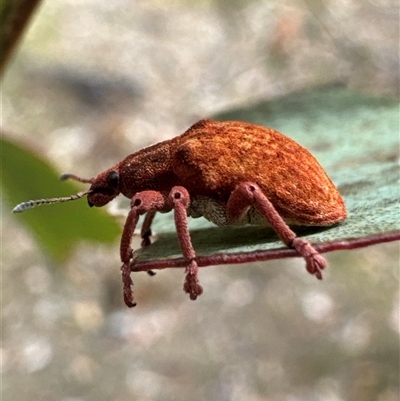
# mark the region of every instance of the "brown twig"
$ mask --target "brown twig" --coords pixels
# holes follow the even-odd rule
[[[198,256],[196,260],[199,267],[204,267],[214,265],[236,264],[270,260],[291,257],[296,257],[299,255],[295,250],[286,248],[279,248],[280,249],[254,251],[243,253],[235,253],[227,254],[221,253],[204,256]],[[350,239],[340,241],[336,241],[312,245],[319,253],[325,253],[338,250],[348,250],[355,249],[382,243],[400,240],[400,230],[392,232],[372,235],[367,237]],[[152,270],[156,269],[177,268],[181,268],[187,266],[187,260],[184,258],[175,258],[171,259],[163,259],[147,261],[131,261],[131,271],[135,272]]]
[[[1,8],[0,13],[0,77],[4,73],[5,67],[22,34],[26,28],[33,13],[37,8],[41,0],[4,0],[4,3]]]

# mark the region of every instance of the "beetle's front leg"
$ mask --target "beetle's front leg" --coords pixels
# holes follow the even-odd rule
[[[322,279],[322,271],[326,266],[326,261],[323,256],[318,253],[306,239],[298,238],[285,222],[268,199],[261,190],[258,185],[250,182],[246,182],[237,186],[230,196],[227,206],[227,214],[228,220],[232,223],[240,219],[248,211],[249,207],[254,206],[265,218],[269,222],[280,238],[288,247],[293,248],[305,259],[307,271],[318,279]]]
[[[177,233],[183,256],[188,260],[188,264],[186,268],[186,276],[184,286],[184,291],[189,294],[191,300],[195,300],[202,294],[203,290],[202,286],[198,282],[198,266],[195,260],[196,255],[192,245],[187,220],[187,209],[190,203],[190,196],[188,192],[185,188],[178,186],[172,188],[169,195],[169,201],[173,204],[175,222]]]
[[[156,211],[164,211],[168,207],[166,198],[161,193],[154,191],[144,191],[136,194],[131,201],[131,209],[127,217],[122,234],[120,246],[120,257],[123,264],[121,268],[122,272],[124,300],[127,306],[132,307],[136,305],[133,301],[133,295],[132,288],[133,283],[130,275],[131,271],[130,262],[133,252],[131,245],[132,236],[138,222],[140,215],[150,213],[153,218]]]

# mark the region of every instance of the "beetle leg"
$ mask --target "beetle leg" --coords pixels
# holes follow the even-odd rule
[[[246,182],[237,186],[229,198],[227,205],[227,218],[232,223],[241,219],[248,211],[251,206],[254,206],[266,219],[269,222],[280,238],[288,247],[293,248],[305,259],[307,271],[318,279],[322,280],[322,275],[321,271],[326,267],[326,259],[316,251],[306,239],[298,238],[285,222],[268,199],[261,190],[258,185],[250,182]]]
[[[141,246],[144,247],[151,245],[151,241],[150,238],[152,234],[151,227],[151,225],[155,216],[156,212],[157,211],[148,211],[150,212],[146,213],[145,218],[142,225],[141,232],[141,237],[142,239]],[[153,276],[157,274],[153,271],[149,270],[147,272],[148,275]]]
[[[172,188],[169,195],[169,201],[173,204],[175,223],[178,237],[183,255],[189,262],[186,268],[186,276],[184,286],[184,291],[189,294],[191,300],[196,300],[196,298],[202,294],[203,290],[202,286],[198,282],[198,266],[195,260],[196,255],[192,245],[187,220],[187,209],[190,203],[190,196],[188,192],[185,188],[178,186]]]
[[[161,193],[154,191],[144,191],[136,194],[131,201],[131,209],[127,217],[122,234],[120,246],[120,257],[123,264],[121,268],[122,272],[124,300],[127,306],[132,307],[136,305],[133,301],[133,293],[131,287],[133,284],[130,274],[131,273],[130,260],[133,252],[131,245],[132,236],[141,214],[151,213],[153,218],[155,213],[158,210],[164,210],[166,207],[166,199]]]
[[[155,216],[156,212],[154,209],[153,211],[149,211],[146,215],[142,225],[141,232],[141,237],[142,239],[141,246],[144,247],[151,245],[151,241],[150,238],[152,234],[151,227],[151,225]]]

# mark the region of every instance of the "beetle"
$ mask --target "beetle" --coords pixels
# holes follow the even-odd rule
[[[141,230],[142,246],[150,246],[151,225],[156,212],[165,213],[173,210],[177,234],[183,255],[187,262],[184,290],[194,301],[203,291],[198,279],[198,267],[188,228],[187,217],[197,218],[202,216],[219,226],[248,224],[272,226],[282,241],[305,259],[307,272],[322,280],[322,271],[326,266],[326,261],[306,239],[297,237],[288,225],[315,226],[330,226],[345,219],[347,215],[344,202],[339,192],[316,159],[302,146],[276,130],[245,122],[200,120],[179,136],[139,150],[93,178],[85,179],[73,174],[65,174],[60,177],[90,184],[90,189],[72,196],[24,202],[14,208],[14,212],[20,212],[35,206],[79,199],[86,195],[89,206],[102,207],[121,194],[131,199],[131,206],[121,237],[120,254],[124,284],[124,301],[129,306],[135,306],[131,287],[133,283],[130,277],[132,255],[131,240],[140,215],[146,215]]]

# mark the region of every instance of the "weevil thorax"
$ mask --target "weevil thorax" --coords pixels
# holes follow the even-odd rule
[[[119,191],[125,196],[130,199],[137,193],[142,191],[151,190],[168,193],[173,186],[178,184],[178,180],[172,169],[171,150],[171,144],[175,139],[171,139],[142,149],[128,156],[118,164],[119,180]]]

